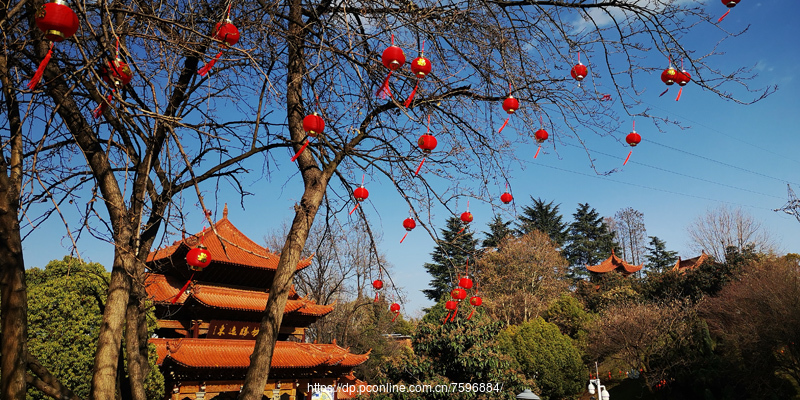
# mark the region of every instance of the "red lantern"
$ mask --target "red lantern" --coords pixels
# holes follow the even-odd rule
[[[223,52],[223,50],[236,44],[240,38],[240,34],[235,25],[233,25],[231,19],[226,19],[225,21],[216,23],[211,35],[213,40],[219,42],[223,49],[219,51],[216,56],[199,70],[198,71],[198,75],[205,76],[220,58]]]
[[[45,38],[53,42],[60,42],[70,38],[76,33],[80,23],[75,13],[61,0],[57,0],[53,2],[44,4],[37,9],[35,16],[35,22],[37,26],[44,34]],[[34,75],[28,85],[29,90],[33,90],[38,84],[51,57],[54,44],[52,42],[47,53],[40,63]]]
[[[354,190],[353,195],[354,199],[355,197],[356,203],[355,207],[351,210],[349,214],[352,214],[358,207],[360,203],[368,198],[369,194],[368,190],[362,185]]]
[[[587,75],[588,77],[588,68],[583,64],[579,61],[578,64],[574,65],[572,69],[571,70],[571,76],[576,80],[579,82],[583,80]]]
[[[518,100],[510,95],[503,102],[502,107],[509,115],[497,133],[503,132],[502,131],[509,121],[511,114],[518,110],[520,105]]]
[[[460,301],[465,299],[466,297],[466,292],[464,289],[458,288],[454,288],[451,292],[451,297],[455,300]]]
[[[207,248],[201,244],[196,247],[189,250],[186,256],[186,261],[190,270],[197,271],[201,271],[205,268],[208,267],[211,262],[211,255]]]
[[[448,312],[443,322],[443,325],[452,317],[454,321],[456,314],[457,316],[458,303],[457,301],[449,300],[445,302],[445,307]]]
[[[661,80],[667,85],[670,86],[674,84],[677,76],[678,72],[676,69],[671,66],[670,66],[662,72],[661,76]]]
[[[378,279],[374,281],[373,281],[372,285],[375,290],[379,290],[383,288],[384,284],[382,280]]]
[[[304,130],[308,136],[312,137],[316,137],[324,131],[325,125],[324,119],[315,112],[312,114],[306,116],[303,120],[302,125]]]
[[[445,303],[445,308],[448,310],[452,311],[457,309],[458,304],[456,301],[450,300]]]
[[[436,138],[432,135],[428,134],[423,134],[418,140],[418,144],[419,148],[423,151],[423,153],[427,155],[431,153],[436,147],[438,143]]]
[[[406,218],[403,222],[403,227],[407,230],[405,231],[410,231],[414,229],[416,227],[416,223],[414,219],[410,218]]]
[[[462,222],[467,224],[473,221],[474,218],[472,214],[468,211],[463,213],[462,213],[460,218]]]
[[[479,296],[472,296],[470,299],[470,304],[477,307],[482,305],[482,298]]]
[[[637,132],[633,131],[626,136],[626,142],[632,147],[634,147],[638,145],[641,141],[641,137]]]
[[[686,85],[690,82],[691,78],[691,75],[685,70],[681,70],[677,75],[675,79],[675,82],[681,87],[675,101],[679,101],[680,98],[682,93],[682,87]]]
[[[101,65],[99,73],[102,79],[107,83],[113,85],[112,93],[107,95],[106,100],[99,104],[93,111],[93,117],[97,118],[105,112],[113,98],[113,93],[120,87],[128,84],[132,81],[133,74],[128,64],[127,64],[118,57],[112,61],[108,61],[107,65]]]
[[[512,202],[513,201],[513,197],[510,193],[506,192],[500,196],[501,203],[502,201],[504,204],[508,204]]]
[[[543,129],[540,129],[536,131],[534,136],[536,141],[541,144],[542,143],[548,139],[549,135],[547,131]]]
[[[315,112],[310,115],[308,115],[303,119],[302,123],[303,129],[307,136],[312,137],[316,137],[324,131],[325,125],[324,119]],[[301,147],[291,159],[290,161],[293,162],[298,158],[310,143],[310,140],[306,140]]]
[[[387,94],[392,96],[389,86],[389,80],[393,71],[400,69],[405,62],[406,59],[403,50],[399,47],[394,45],[394,37],[392,34],[392,45],[384,50],[381,60],[383,65],[390,70],[382,85],[375,94],[383,97]]]
[[[73,36],[77,31],[80,24],[77,15],[67,6],[65,1],[57,0],[56,1],[42,5],[38,9],[35,15],[35,22],[38,28],[43,31],[46,39],[55,42],[60,42]]]
[[[408,108],[412,102],[419,85],[419,81],[425,77],[430,73],[432,69],[432,65],[429,59],[427,59],[421,52],[420,56],[414,59],[411,64],[411,70],[413,74],[417,77],[417,82],[412,92],[403,105]]]
[[[395,313],[395,315],[393,319],[390,321],[394,322],[397,317],[399,315],[401,307],[400,306],[398,303],[392,303],[390,307],[390,311]]]
[[[473,282],[470,278],[466,277],[462,277],[459,281],[459,286],[465,289],[471,289],[473,286]]]

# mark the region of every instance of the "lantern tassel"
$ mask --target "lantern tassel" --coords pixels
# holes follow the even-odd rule
[[[451,313],[452,312],[448,312],[442,324],[442,325],[446,324],[450,317]]]
[[[419,165],[415,171],[415,175],[418,175],[420,170],[424,163],[426,158],[424,157]]]
[[[408,232],[406,232],[400,241],[400,243],[404,243],[403,242],[407,236],[408,234]]]
[[[391,91],[389,87],[389,80],[391,76],[393,71],[390,71],[383,83],[376,93],[376,96],[378,96],[382,99],[385,99],[388,93],[388,96],[393,98]]]
[[[504,122],[500,129],[499,129],[498,133],[501,133],[504,128],[505,128],[508,123],[510,119],[510,115]]]
[[[394,317],[395,318],[392,318],[391,322],[395,322],[396,318],[399,316],[400,312],[397,312]]]
[[[352,214],[358,207],[360,203],[357,202],[355,206],[349,213],[349,215],[353,215]]]
[[[306,140],[306,141],[297,152],[291,159],[290,161],[293,162],[299,157],[309,144],[310,142],[310,140]]]
[[[194,274],[195,273],[193,273],[190,278],[183,286],[175,297],[171,300],[171,304],[175,304],[177,301],[187,289],[190,284],[192,281]]]
[[[376,302],[376,304],[379,300],[379,296],[378,292],[376,292],[374,302]]]
[[[224,51],[220,51],[216,56],[216,57],[211,60],[202,67],[197,73],[201,76],[206,76],[206,75],[220,58]]]
[[[409,107],[414,97],[418,87],[419,83],[419,81],[418,80],[414,88],[410,95],[405,102],[404,105],[407,109]]]
[[[38,67],[34,75],[28,85],[29,90],[33,90],[37,86],[42,77],[46,67],[51,59],[52,55],[53,45],[52,41],[50,47],[46,55],[41,62]]]
[[[718,19],[717,23],[718,23],[722,22],[729,13],[730,11],[730,9],[725,12],[727,13],[725,13]]]
[[[535,154],[534,159],[536,159],[537,158],[539,153],[541,149],[541,144],[538,148],[536,153]]]
[[[471,312],[467,318],[467,320],[470,320],[474,314],[475,311],[474,307],[471,311]]]
[[[466,226],[465,227],[461,227],[463,228],[457,232],[457,235],[461,234],[464,230],[465,230]]]
[[[623,164],[624,167],[627,163],[632,153],[632,150],[631,150],[625,160]]]
[[[458,307],[457,305],[455,310],[453,310],[452,316],[450,320],[452,322],[454,322],[457,316],[458,312]]]
[[[102,102],[93,110],[92,114],[94,119],[98,119],[108,108],[112,99],[113,99],[112,94],[109,94],[106,99],[106,100]]]
[[[681,97],[682,91],[682,86],[679,90],[679,92],[677,96],[675,101],[679,101]]]
[[[668,88],[660,94],[659,97],[661,97],[668,92],[669,88]]]

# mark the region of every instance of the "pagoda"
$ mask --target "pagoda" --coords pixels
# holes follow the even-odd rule
[[[672,270],[682,274],[689,270],[692,270],[703,264],[703,263],[709,259],[709,257],[702,249],[701,255],[696,257],[685,260],[681,260],[680,256]]]
[[[597,265],[591,266],[586,266],[587,270],[594,273],[603,274],[613,271],[615,271],[626,277],[642,269],[643,264],[636,266],[628,263],[615,255],[613,248],[612,249],[611,256]]]
[[[147,293],[154,305],[157,323],[154,337],[149,342],[156,346],[157,360],[165,379],[165,399],[177,400],[192,399],[235,399],[242,387],[270,290],[280,257],[246,237],[227,219],[227,204],[220,219],[209,229],[148,254],[147,263],[148,273],[145,283]],[[365,385],[353,376],[353,368],[365,362],[370,354],[353,354],[335,343],[329,344],[306,343],[305,332],[308,326],[335,309],[330,305],[322,305],[298,295],[292,287],[285,309],[263,399],[299,400],[311,399],[311,386]],[[189,250],[201,244],[209,250],[212,261],[203,271],[190,271],[185,258]],[[297,266],[298,271],[311,265],[311,257],[300,260]],[[350,398],[347,392],[329,393],[340,399]]]

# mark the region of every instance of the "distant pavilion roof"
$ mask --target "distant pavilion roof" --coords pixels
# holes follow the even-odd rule
[[[149,342],[155,345],[157,353],[157,364],[161,365],[168,359],[185,368],[234,369],[244,369],[248,367],[250,362],[250,357],[254,349],[255,341],[249,340],[214,339],[192,339],[188,338],[172,339],[152,338]],[[352,368],[365,362],[369,357],[369,353],[358,355],[350,353],[348,349],[343,348],[335,344],[319,344],[278,341],[275,347],[271,367],[275,369],[333,367]]]
[[[613,249],[611,256],[597,265],[591,266],[586,266],[587,270],[597,273],[607,273],[615,270],[621,273],[625,276],[632,274],[642,269],[643,264],[636,266],[628,263],[616,256]]]
[[[701,251],[701,255],[696,257],[685,260],[681,260],[680,256],[672,270],[680,272],[684,272],[688,270],[691,270],[699,266],[709,259],[709,257],[704,251]]]

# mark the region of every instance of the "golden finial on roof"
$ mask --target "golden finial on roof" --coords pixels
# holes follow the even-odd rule
[[[227,219],[228,215],[228,208],[227,203],[225,203],[223,213],[223,219]]]

